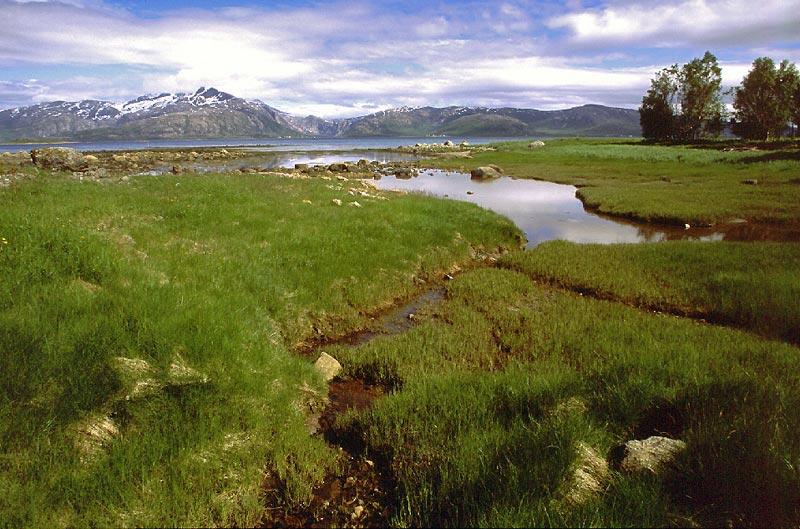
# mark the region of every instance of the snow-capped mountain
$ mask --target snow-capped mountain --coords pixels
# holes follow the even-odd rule
[[[328,120],[314,116],[299,117],[280,111],[258,100],[247,100],[213,88],[202,87],[192,93],[165,93],[141,96],[121,104],[94,100],[74,102],[59,101],[7,110],[0,112],[0,139],[55,138],[93,140],[178,138],[249,138],[289,136],[331,137],[452,135],[505,136],[561,134],[600,135],[639,135],[638,111],[590,105],[559,111],[505,108],[497,109],[454,106],[444,108],[428,107],[402,107],[355,118]]]

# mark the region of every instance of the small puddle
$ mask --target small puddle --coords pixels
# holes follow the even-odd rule
[[[376,319],[369,329],[356,332],[335,340],[334,343],[356,346],[363,344],[377,337],[402,333],[410,328],[416,323],[414,317],[422,308],[442,300],[446,294],[444,288],[434,288],[418,295],[409,302],[393,309]]]
[[[587,210],[576,196],[575,186],[528,179],[500,178],[495,180],[475,181],[466,173],[429,169],[423,169],[416,178],[406,179],[387,177],[374,181],[378,189],[421,192],[441,197],[471,202],[508,217],[525,233],[529,249],[545,241],[558,239],[581,243],[624,243],[655,242],[667,240],[710,240],[752,241],[757,240],[790,241],[800,240],[800,226],[789,226],[743,223],[705,228],[688,228],[638,223],[602,216]]]

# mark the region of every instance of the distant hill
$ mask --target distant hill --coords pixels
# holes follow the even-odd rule
[[[73,102],[59,101],[0,111],[0,140],[27,139],[118,140],[192,138],[270,138],[291,136],[328,137],[424,136],[433,135],[476,136],[541,136],[564,135],[599,136],[640,136],[638,111],[590,104],[565,110],[549,111],[509,108],[490,108],[453,106],[444,108],[426,107],[413,108],[403,107],[354,118],[328,120],[314,116],[297,117],[276,109],[258,100],[246,100],[212,88],[201,88],[193,93],[145,95],[122,104],[93,100]]]

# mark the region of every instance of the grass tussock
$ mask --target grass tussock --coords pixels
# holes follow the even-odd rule
[[[800,243],[738,243],[678,241],[651,244],[621,245],[579,245],[561,241],[542,244],[533,252],[518,252],[501,259],[501,266],[520,271],[534,279],[551,283],[570,289],[651,309],[697,316],[746,328],[767,336],[800,343],[800,305],[796,302],[800,295]]]
[[[404,335],[376,340],[355,349],[335,351],[350,372],[393,372],[397,392],[379,401],[372,410],[343,417],[338,427],[362,439],[366,447],[388,459],[401,485],[396,525],[494,526],[649,526],[702,524],[783,525],[798,523],[800,447],[793,434],[800,419],[797,408],[799,349],[740,331],[700,324],[690,320],[644,312],[618,303],[596,300],[535,285],[527,276],[511,270],[485,269],[468,272],[448,284],[447,301],[427,315],[425,322]],[[599,491],[576,503],[573,488],[583,446],[605,458],[616,444],[662,434],[683,440],[689,445],[671,470],[660,476],[611,472]],[[506,359],[487,372],[485,356]]]
[[[336,454],[320,440],[309,438],[300,404],[305,395],[325,395],[324,384],[309,364],[289,352],[295,344],[316,335],[343,333],[365,324],[363,313],[411,292],[417,283],[479,252],[513,245],[516,230],[510,222],[471,205],[414,196],[393,196],[387,201],[360,198],[362,208],[348,206],[348,183],[255,176],[190,175],[133,178],[129,184],[107,185],[41,177],[0,191],[0,382],[0,511],[5,526],[136,525],[254,525],[263,514],[260,488],[265,468],[278,475],[290,503],[305,501],[312,487],[336,462]],[[332,198],[343,199],[345,206],[331,205]]]

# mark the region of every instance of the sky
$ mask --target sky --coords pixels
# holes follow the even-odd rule
[[[120,103],[146,93],[192,92],[201,86],[209,86],[299,115],[311,114],[331,118],[361,115],[399,106],[454,105],[556,109],[591,103],[637,108],[654,72],[673,63],[684,63],[710,50],[719,58],[726,87],[739,84],[755,58],[763,55],[800,64],[800,0],[687,0],[634,2],[629,0],[385,1],[296,1],[254,2],[245,0],[207,1],[0,0],[0,109],[58,100],[100,99]]]

